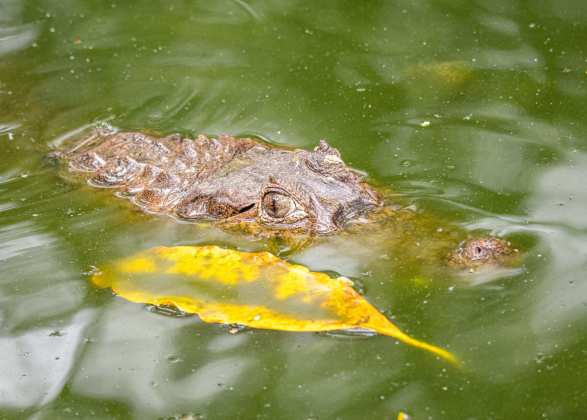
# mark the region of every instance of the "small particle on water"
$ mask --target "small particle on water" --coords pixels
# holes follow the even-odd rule
[[[49,30],[52,34],[53,33],[55,32],[55,28],[54,27],[50,27]]]
[[[367,89],[363,87],[360,87],[356,88],[356,91],[359,92],[365,92],[366,90]]]
[[[545,359],[545,355],[544,354],[539,352],[538,354],[537,352],[535,359],[535,363],[539,364],[543,363]]]
[[[443,386],[442,389],[443,391],[447,391],[448,389],[448,387],[447,386]]]
[[[81,273],[81,274],[86,276],[97,275],[101,275],[102,273],[96,266],[90,265],[89,268],[89,270]]]
[[[182,359],[175,355],[171,355],[167,357],[167,361],[171,363],[178,363],[182,361]]]
[[[201,420],[206,418],[199,414],[189,413],[183,413],[167,418],[170,420]]]
[[[410,167],[412,165],[412,161],[407,159],[405,160],[403,160],[400,162],[400,166],[406,167]]]
[[[431,122],[427,120],[420,123],[421,128],[422,127],[429,127],[431,124]]]
[[[23,173],[19,176],[22,178],[27,178],[29,175],[27,173]]]
[[[60,337],[64,335],[62,331],[59,330],[56,330],[52,331],[49,335],[49,336],[54,337]]]
[[[453,292],[455,288],[455,286],[450,286],[449,288],[448,286],[448,291],[451,292]]]

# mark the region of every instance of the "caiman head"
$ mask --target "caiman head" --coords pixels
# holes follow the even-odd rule
[[[252,223],[259,227],[274,231],[284,230],[317,234],[327,234],[337,231],[349,223],[357,220],[382,204],[379,194],[369,185],[363,181],[364,176],[346,165],[342,160],[338,151],[323,141],[312,151],[301,150],[269,149],[265,146],[254,146],[245,153],[232,160],[200,183],[176,208],[176,214],[183,219],[195,219],[202,218],[221,219],[228,223]]]
[[[93,186],[118,189],[118,195],[126,196],[145,211],[170,215],[183,220],[213,220],[226,225],[239,225],[255,231],[279,233],[284,231],[307,234],[328,234],[341,229],[348,224],[362,220],[365,215],[382,205],[382,198],[364,179],[364,174],[347,166],[336,149],[330,146],[323,139],[313,151],[274,146],[256,139],[222,136],[217,139],[201,136],[193,140],[175,136],[159,138],[141,133],[103,133],[99,131],[61,155],[69,162],[69,170],[87,174],[89,183]]]

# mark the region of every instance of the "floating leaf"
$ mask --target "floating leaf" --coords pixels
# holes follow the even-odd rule
[[[251,253],[225,249],[215,246],[180,246],[153,248],[112,263],[93,275],[92,280],[99,287],[110,287],[117,295],[134,302],[173,306],[185,312],[196,314],[205,322],[243,325],[254,328],[293,331],[321,331],[365,329],[389,336],[408,344],[431,352],[454,364],[458,363],[454,355],[443,349],[414,339],[405,334],[352,288],[352,282],[344,277],[333,278],[323,273],[309,271],[306,267],[289,263],[267,252]]]
[[[397,420],[411,420],[411,416],[405,412],[403,411],[401,411],[398,413]]]

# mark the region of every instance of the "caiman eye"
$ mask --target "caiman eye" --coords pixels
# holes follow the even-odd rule
[[[286,217],[294,208],[295,204],[292,198],[283,194],[276,192],[269,192],[264,195],[262,202],[263,208],[266,214],[270,217],[276,219],[281,219]]]

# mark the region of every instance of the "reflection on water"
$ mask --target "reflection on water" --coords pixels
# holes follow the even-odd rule
[[[22,18],[24,6],[22,2],[12,0],[8,0],[0,4],[0,56],[27,48],[35,41],[39,33],[37,25],[33,22],[23,23]]]
[[[0,228],[0,259],[2,265],[0,321],[3,333],[0,339],[0,350],[3,355],[0,361],[0,371],[6,380],[0,382],[0,395],[4,407],[25,409],[34,406],[41,406],[54,400],[61,392],[77,362],[79,345],[83,342],[83,331],[92,317],[92,310],[80,308],[86,286],[77,281],[78,276],[59,262],[68,255],[60,250],[58,242],[52,235],[42,232],[43,228],[31,222],[24,221]],[[7,209],[15,210],[15,206]]]
[[[532,229],[543,239],[544,252],[551,262],[543,275],[544,280],[533,294],[533,311],[531,319],[531,326],[534,331],[546,331],[550,342],[544,343],[540,351],[544,354],[558,353],[562,345],[575,340],[574,328],[584,328],[585,322],[584,315],[587,309],[587,284],[584,279],[584,271],[587,266],[587,224],[584,217],[587,206],[587,195],[581,181],[587,174],[587,155],[573,151],[562,160],[562,164],[554,165],[539,176],[536,181],[534,195],[527,201]]]
[[[88,347],[72,383],[81,394],[89,397],[121,400],[136,407],[144,416],[154,412],[163,412],[171,407],[182,410],[189,409],[192,403],[213,404],[215,399],[221,398],[228,388],[237,385],[242,375],[253,367],[255,358],[234,351],[235,347],[245,344],[242,336],[224,335],[223,341],[231,340],[230,344],[201,343],[197,348],[187,349],[182,344],[182,334],[194,334],[194,320],[181,320],[152,315],[145,320],[145,311],[139,306],[127,305],[118,299],[108,310],[100,322],[103,327],[92,330],[92,342]],[[189,352],[199,353],[201,357],[210,352],[210,362],[199,363],[189,356]],[[187,355],[179,358],[173,354],[175,350]],[[127,356],[132,354],[132,362]]]
[[[28,329],[26,333],[13,335],[0,338],[0,348],[4,356],[0,362],[0,370],[4,378],[10,378],[9,382],[4,380],[0,385],[3,405],[7,408],[13,408],[24,409],[37,406],[42,406],[52,401],[59,396],[68,381],[77,362],[78,354],[84,339],[83,334],[84,328],[92,318],[91,311],[81,310],[70,320],[60,322],[60,327],[63,331],[56,331],[49,328]]]
[[[530,5],[516,1],[447,2],[440,0],[318,4],[309,1],[119,2],[3,0],[0,4],[0,350],[0,417],[37,419],[81,417],[154,418],[192,412],[214,418],[389,418],[403,410],[419,418],[579,418],[586,411],[585,360],[586,294],[584,276],[587,254],[584,211],[587,199],[581,182],[587,173],[585,44],[587,7],[580,0],[546,1]],[[152,246],[214,243],[249,251],[267,249],[270,245],[258,238],[144,215],[105,194],[58,179],[56,168],[42,158],[50,148],[101,121],[125,128],[187,133],[257,133],[275,141],[308,148],[326,137],[354,167],[367,171],[376,183],[391,188],[393,197],[443,221],[507,236],[528,253],[517,271],[458,276],[441,268],[424,268],[402,257],[424,234],[419,230],[402,246],[384,237],[338,235],[286,256],[315,270],[328,270],[354,278],[370,301],[411,334],[448,347],[467,362],[467,371],[457,371],[383,337],[360,338],[245,330],[232,335],[227,328],[199,323],[198,319],[163,316],[94,289],[86,280],[92,267]]]

